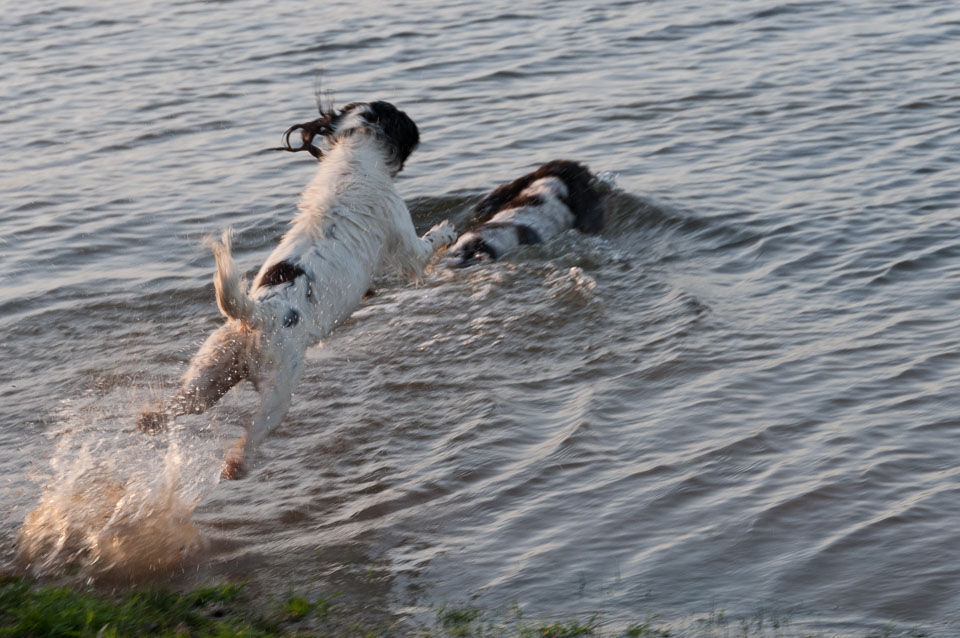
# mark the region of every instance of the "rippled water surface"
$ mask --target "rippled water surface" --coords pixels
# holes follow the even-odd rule
[[[678,620],[718,608],[741,616],[772,609],[835,633],[857,635],[890,621],[944,637],[960,633],[960,258],[960,10],[953,1],[464,3],[69,3],[2,1],[0,40],[0,207],[0,560],[44,576],[158,578],[182,586],[222,579],[250,579],[252,588],[345,592],[346,600],[415,617],[433,604],[466,602],[491,609],[518,603],[528,614],[561,616],[599,610],[610,623],[657,613]],[[263,153],[289,124],[314,117],[314,81],[319,69],[338,102],[387,98],[417,120],[423,140],[398,182],[420,229],[448,216],[463,228],[471,206],[491,188],[555,157],[577,159],[617,179],[606,231],[597,239],[567,234],[491,266],[431,274],[420,287],[389,281],[309,357],[290,415],[267,441],[248,479],[217,483],[217,460],[255,404],[251,390],[236,391],[209,415],[188,419],[167,436],[145,441],[131,427],[139,407],[174,384],[203,338],[219,323],[203,236],[233,225],[237,260],[252,272],[276,243],[314,166],[311,158]]]

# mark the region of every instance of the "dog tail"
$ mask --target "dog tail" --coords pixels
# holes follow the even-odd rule
[[[253,325],[259,324],[259,313],[257,305],[248,295],[246,280],[240,277],[231,253],[231,246],[233,231],[228,228],[223,233],[219,241],[213,238],[208,239],[209,246],[214,254],[217,268],[214,277],[214,282],[218,307],[225,317]]]

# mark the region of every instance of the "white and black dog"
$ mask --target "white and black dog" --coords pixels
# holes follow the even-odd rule
[[[229,230],[220,241],[211,242],[217,265],[214,281],[218,306],[228,322],[212,333],[193,358],[176,395],[159,408],[142,412],[137,425],[144,431],[158,431],[174,416],[205,411],[243,378],[252,381],[262,400],[243,438],[227,458],[223,476],[234,479],[244,472],[244,460],[285,415],[303,368],[305,350],[350,316],[368,290],[375,274],[388,269],[417,280],[436,251],[457,238],[451,223],[443,221],[418,238],[408,209],[392,182],[419,141],[418,127],[407,115],[388,102],[352,103],[337,111],[320,106],[321,118],[288,128],[281,150],[310,152],[320,160],[318,172],[302,194],[298,214],[282,241],[262,265],[249,292],[231,257]],[[303,144],[295,148],[290,142],[290,133],[300,130]],[[326,141],[326,151],[312,145],[316,135]]]
[[[497,188],[485,197],[475,208],[472,222],[475,226],[463,234],[449,250],[449,254],[457,260],[455,266],[467,266],[485,260],[494,260],[520,245],[540,243],[572,227],[586,233],[599,233],[604,225],[605,198],[595,187],[596,179],[585,165],[566,160],[554,160],[543,165],[535,171]]]

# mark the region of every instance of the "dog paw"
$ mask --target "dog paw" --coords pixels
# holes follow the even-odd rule
[[[453,224],[448,220],[444,220],[444,221],[432,227],[428,233],[432,238],[435,237],[435,243],[444,246],[451,244],[456,240],[457,234]]]
[[[164,429],[168,421],[168,417],[164,412],[156,411],[144,411],[139,414],[136,420],[136,425],[139,430],[144,433],[153,435],[158,433]]]
[[[246,465],[242,456],[230,456],[225,462],[221,474],[224,479],[229,480],[237,480],[243,478],[246,474]]]

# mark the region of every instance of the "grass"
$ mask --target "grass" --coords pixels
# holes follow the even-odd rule
[[[20,578],[0,579],[0,636],[43,638],[51,637],[114,638],[149,636],[187,638],[256,638],[270,636],[317,636],[366,638],[415,635],[421,638],[497,638],[508,636],[519,638],[575,638],[602,635],[596,615],[581,620],[525,623],[517,619],[504,623],[485,622],[482,611],[474,608],[441,608],[432,629],[417,632],[411,629],[371,628],[335,618],[334,596],[311,599],[295,594],[267,603],[253,601],[242,585],[228,584],[181,593],[156,588],[135,590],[115,595],[105,595],[68,587],[45,586]],[[659,633],[646,622],[618,635],[634,638],[666,638],[670,633]]]
[[[232,584],[200,589],[183,595],[160,589],[133,590],[115,600],[65,587],[36,587],[27,581],[19,579],[5,579],[0,584],[0,636],[62,637],[67,636],[113,637],[154,635],[159,636],[195,635],[200,636],[271,636],[273,627],[251,622],[242,623],[219,617],[222,609],[236,602],[243,588]]]
[[[368,638],[406,636],[425,638],[830,638],[831,634],[811,633],[790,627],[790,617],[764,614],[731,622],[722,611],[713,611],[689,625],[675,629],[658,622],[655,616],[620,628],[604,627],[597,614],[563,621],[526,621],[518,607],[489,620],[481,610],[470,607],[441,607],[431,628],[418,630],[407,627],[369,627],[355,622],[356,611],[334,604],[337,595],[312,599],[292,593],[283,598],[254,599],[243,585],[226,584],[180,593],[158,588],[135,589],[115,595],[99,594],[75,588],[41,585],[22,578],[0,576],[0,637],[60,638],[64,637],[115,638],[150,636],[177,638],[240,638],[320,636],[331,638]],[[865,633],[862,638],[921,638],[927,634],[916,629],[900,631],[892,625]]]
[[[592,636],[596,635],[596,628],[594,624],[597,616],[594,616],[584,622],[578,621],[569,621],[561,623],[543,623],[530,627],[519,627],[519,635],[522,638],[575,638],[585,636]]]
[[[320,626],[331,617],[333,597],[311,600],[293,594],[282,600],[256,604],[246,595],[243,585],[228,584],[181,593],[155,588],[136,590],[113,596],[98,594],[67,587],[41,586],[20,578],[0,579],[0,636],[40,638],[86,637],[95,638],[117,638],[146,636],[175,637],[257,638],[272,636],[325,635],[329,630],[338,635],[363,636],[372,632],[364,628],[353,626]],[[297,626],[306,621],[310,627]]]

